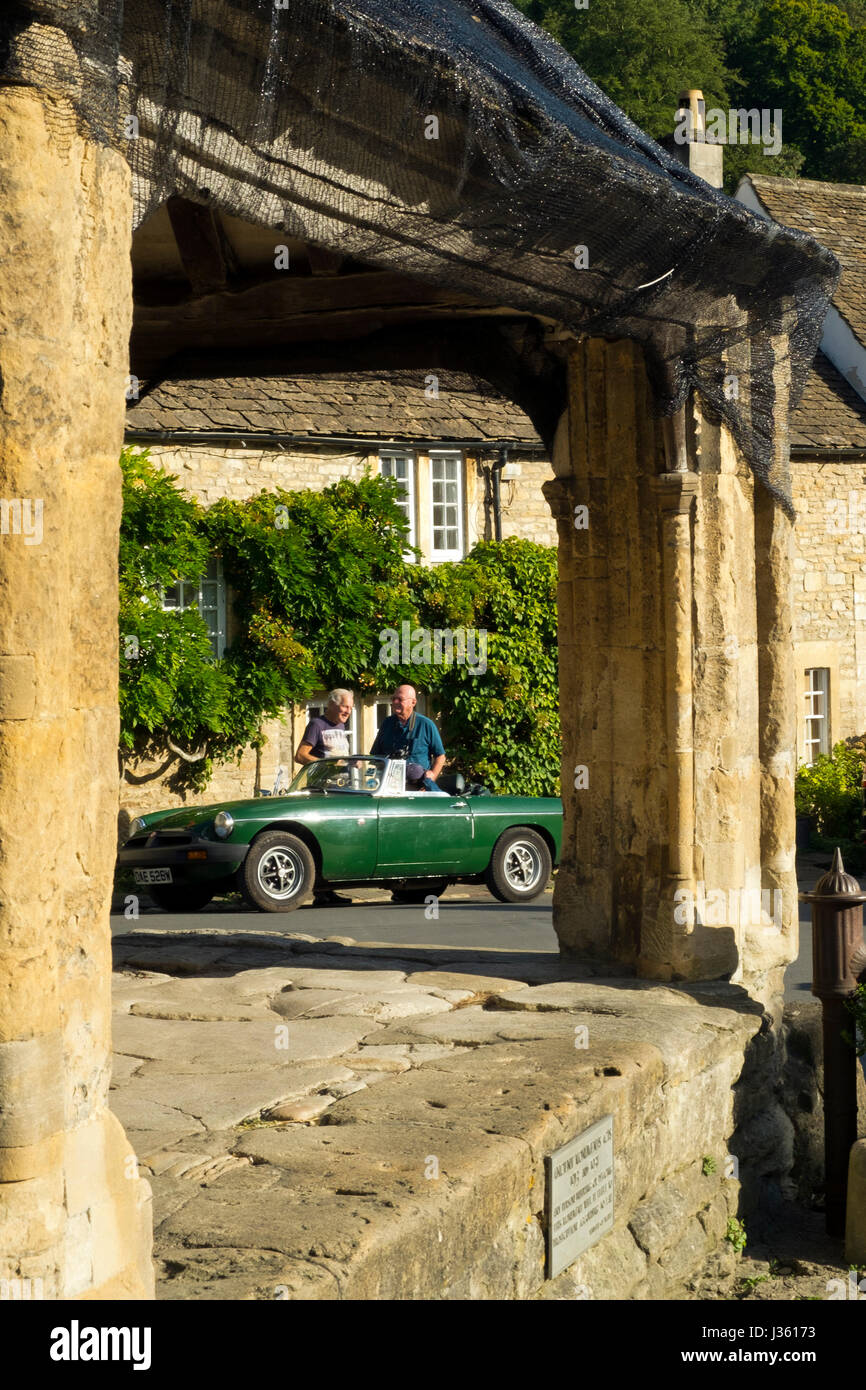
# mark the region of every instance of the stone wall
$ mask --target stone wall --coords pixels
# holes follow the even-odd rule
[[[790,1180],[801,1203],[808,1207],[823,1190],[825,1177],[824,1149],[823,1054],[822,1005],[818,1000],[804,997],[803,1001],[786,1004],[782,1037],[786,1048],[780,1100],[793,1126],[793,1166]],[[858,1123],[857,1132],[860,1139],[866,1138],[866,1075],[862,1064],[858,1062],[856,1072]]]
[[[504,538],[514,537],[549,546],[557,545],[556,524],[541,487],[554,476],[551,462],[546,456],[524,457],[509,455],[509,460],[518,463],[521,471],[517,478],[501,483],[502,533]]]
[[[357,479],[378,468],[378,449],[327,444],[286,451],[204,445],[153,445],[149,446],[152,459],[178,478],[179,485],[206,506],[223,497],[243,500],[264,489],[279,487],[291,491],[324,488],[344,478]],[[503,536],[527,539],[546,545],[556,545],[555,525],[540,487],[554,474],[546,456],[522,454],[516,449],[508,457],[520,470],[518,476],[501,484]],[[478,540],[492,537],[492,521],[486,504],[482,463],[472,452],[465,454],[466,550]],[[421,453],[418,460],[422,465],[427,456]],[[485,455],[485,469],[491,458]]]
[[[168,472],[177,476],[179,486],[206,506],[224,497],[242,501],[265,489],[280,488],[294,492],[309,488],[320,490],[344,478],[361,479],[369,460],[370,467],[377,456],[362,449],[334,446],[312,449],[308,452],[246,449],[239,445],[223,448],[207,445],[170,446],[166,445],[149,445],[151,459]]]
[[[278,933],[209,937],[143,930],[118,941],[115,1041],[120,1056],[114,1101],[154,1179],[157,1259],[174,1299],[608,1299],[681,1297],[711,1251],[735,1259],[726,1235],[731,1217],[750,1225],[756,1206],[779,1188],[791,1159],[790,1125],[775,1099],[777,1053],[758,1006],[730,984],[686,990],[621,979],[601,982],[554,956],[458,947],[315,941],[282,929]],[[545,1249],[551,1212],[547,1159],[605,1117],[612,1117],[614,1227],[555,1279],[546,1280]],[[274,1023],[291,1019],[287,1050],[273,1051]],[[195,1072],[174,1072],[170,1059],[181,1053]]]
[[[795,648],[798,701],[798,750],[801,760],[804,752],[804,671],[810,667],[828,667],[830,674],[830,743],[866,731],[866,488],[863,463],[798,458],[791,464],[796,512],[794,569]]]

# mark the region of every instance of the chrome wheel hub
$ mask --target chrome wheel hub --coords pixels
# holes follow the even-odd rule
[[[293,896],[300,886],[303,878],[303,865],[300,859],[290,848],[276,847],[267,851],[259,863],[257,870],[258,883],[264,892],[273,899],[285,899]]]
[[[537,886],[541,873],[541,859],[534,845],[519,841],[510,845],[504,857],[503,870],[506,881],[513,890],[527,892]]]

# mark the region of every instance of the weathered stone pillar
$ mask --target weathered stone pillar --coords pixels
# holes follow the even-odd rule
[[[32,87],[0,86],[0,709],[0,1277],[39,1280],[45,1298],[152,1296],[149,1188],[138,1176],[129,1143],[107,1107],[110,1066],[110,945],[108,911],[115,845],[117,714],[117,541],[120,507],[119,454],[131,312],[129,171],[121,155],[68,131],[58,139],[49,100]]]
[[[686,914],[677,911],[685,894],[694,892],[695,797],[694,792],[693,572],[692,549],[692,516],[699,486],[698,475],[689,469],[685,438],[685,411],[680,411],[675,421],[665,421],[669,438],[668,470],[651,480],[659,509],[665,653],[665,684],[663,694],[666,719],[667,753],[667,849],[663,864],[663,890],[656,924],[647,922],[642,933],[639,965],[645,975],[668,977],[670,964],[679,960],[690,925]]]
[[[780,506],[754,478],[726,428],[707,420],[694,401],[665,425],[657,419],[641,351],[634,344],[586,341],[569,348],[569,409],[554,447],[555,480],[544,488],[558,522],[564,847],[554,900],[554,921],[562,950],[657,979],[733,978],[767,999],[779,988],[778,970],[796,953],[793,866],[793,739],[788,552],[790,526]]]
[[[749,930],[747,942],[747,970],[762,977],[766,995],[782,994],[784,966],[798,954],[799,918],[795,856],[794,782],[797,756],[796,682],[793,639],[793,523],[764,487],[757,487],[755,498],[755,565],[756,571],[760,778],[762,888],[778,903],[775,932]],[[789,406],[788,338],[783,334],[770,338],[776,419],[787,422]],[[787,429],[776,429],[774,474],[786,479],[789,472],[789,443]],[[785,314],[789,331],[794,326],[790,308]]]
[[[653,480],[665,467],[664,447],[641,351],[634,343],[590,340],[569,347],[569,420],[560,430],[553,458],[556,480],[544,488],[558,522],[560,697],[563,732],[562,792],[565,814],[565,840],[554,902],[554,921],[563,951],[634,968],[640,955],[642,923],[657,920],[667,819],[665,796],[665,653],[663,635],[661,570]]]

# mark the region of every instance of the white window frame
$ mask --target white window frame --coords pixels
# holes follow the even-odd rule
[[[182,580],[164,592],[162,598],[162,610],[182,612],[195,607],[206,621],[213,654],[216,660],[223,657],[227,644],[227,590],[220,557],[212,556],[209,561],[204,574],[194,581]],[[216,583],[216,605],[205,608],[203,589],[205,583]],[[169,601],[169,594],[177,592],[178,602]],[[215,625],[206,617],[210,613],[215,613]]]
[[[805,668],[805,689],[804,696],[806,704],[804,731],[804,750],[805,762],[809,765],[813,764],[819,754],[830,754],[830,722],[829,697],[830,669],[825,667]]]
[[[358,746],[357,705],[353,691],[353,708],[349,718],[343,726],[347,733],[350,753],[359,753],[363,751]],[[324,717],[327,706],[327,698],[328,692],[322,692],[311,697],[306,706],[306,721],[305,728],[312,718],[319,716]]]
[[[434,448],[429,454],[430,476],[430,558],[432,563],[459,560],[464,558],[465,534],[465,471],[462,451]],[[436,528],[434,523],[435,505],[451,505],[434,503],[434,465],[437,460],[457,461],[457,548],[436,548]]]
[[[384,477],[394,477],[394,474],[386,474],[383,470],[383,464],[385,460],[403,460],[406,464],[406,507],[409,523],[408,545],[413,547],[417,545],[416,490],[415,483],[416,457],[414,452],[404,449],[380,447],[378,460],[379,468],[379,476]]]

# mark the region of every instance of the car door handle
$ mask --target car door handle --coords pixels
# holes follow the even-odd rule
[[[467,809],[468,807],[467,802],[463,800],[456,800],[452,803],[455,808]]]

